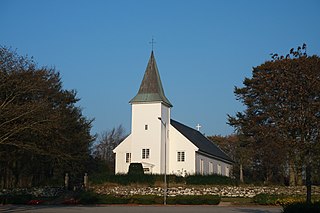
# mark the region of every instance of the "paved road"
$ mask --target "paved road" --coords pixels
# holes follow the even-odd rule
[[[280,207],[266,207],[262,206],[240,207],[235,207],[225,206],[227,207],[219,206],[14,206],[8,205],[6,206],[0,206],[0,212],[3,213],[53,213],[103,213],[163,213],[161,212],[170,213],[220,213],[278,213],[282,212]]]

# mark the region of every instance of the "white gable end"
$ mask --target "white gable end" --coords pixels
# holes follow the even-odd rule
[[[127,173],[131,162],[131,153],[132,139],[132,135],[130,134],[127,138],[118,145],[113,151],[115,154],[116,152],[115,159],[116,163],[115,165],[115,169],[116,173]],[[130,156],[129,160],[127,157],[129,157]]]
[[[195,163],[196,151],[198,151],[198,148],[184,136],[177,130],[171,125],[170,124],[169,143],[169,173],[178,175],[182,175],[191,174],[195,173],[196,166]]]

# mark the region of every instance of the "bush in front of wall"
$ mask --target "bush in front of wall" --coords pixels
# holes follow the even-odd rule
[[[253,202],[260,205],[273,205],[288,206],[292,204],[300,203],[304,203],[305,199],[306,199],[305,196],[297,195],[282,195],[268,194],[262,193],[257,195],[252,198]],[[315,194],[312,198],[312,201],[315,203],[320,202],[320,196],[316,195]]]
[[[150,195],[133,195],[130,199],[130,203],[135,204],[145,205],[162,204],[163,202],[163,198],[162,196]]]
[[[27,204],[31,199],[32,201],[33,196],[29,194],[2,194],[4,195],[0,195],[0,204]]]
[[[253,202],[258,204],[261,205],[276,205],[277,200],[280,198],[280,195],[274,195],[262,193],[259,194],[253,197]]]
[[[320,202],[316,202],[311,204],[303,203],[299,202],[301,203],[292,203],[283,207],[283,213],[313,213],[320,212]]]
[[[128,175],[143,175],[144,173],[143,167],[141,163],[130,163],[129,168]]]
[[[237,184],[235,180],[229,177],[224,176],[215,174],[209,175],[201,175],[197,174],[195,175],[190,175],[185,177],[186,183],[188,185],[235,185]]]
[[[177,205],[175,204],[184,205],[217,205],[219,204],[221,200],[220,196],[214,195],[180,195],[178,196],[169,197],[167,198],[167,202],[168,204]]]
[[[88,191],[90,192],[83,192],[75,199],[79,201],[78,204],[82,204],[86,205],[91,204],[133,204],[146,205],[163,204],[164,200],[163,196],[151,195],[139,195],[125,196],[103,195],[98,194]],[[171,196],[167,197],[167,204],[176,205],[218,205],[222,199],[216,195],[181,195],[179,196]]]

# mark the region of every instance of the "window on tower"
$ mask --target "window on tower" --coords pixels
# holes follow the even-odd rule
[[[145,130],[148,130],[148,125],[146,123],[145,128]]]
[[[142,159],[149,159],[150,155],[150,149],[142,149]]]

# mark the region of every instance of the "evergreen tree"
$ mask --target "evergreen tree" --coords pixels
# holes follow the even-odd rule
[[[13,187],[37,184],[54,176],[63,176],[64,171],[82,172],[84,163],[89,157],[91,143],[93,139],[90,134],[91,124],[92,120],[89,120],[83,116],[80,108],[75,105],[79,100],[74,90],[63,90],[59,73],[55,69],[44,67],[38,68],[32,58],[20,56],[14,51],[4,47],[0,47],[0,157],[1,179],[0,186],[5,187]]]

